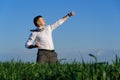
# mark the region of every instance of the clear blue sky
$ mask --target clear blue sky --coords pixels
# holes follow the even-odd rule
[[[116,50],[120,50],[120,0],[0,0],[0,52],[0,60],[5,60],[15,58],[19,56],[20,58],[21,59],[29,61],[31,60],[35,61],[37,49],[30,50],[25,48],[24,46],[26,41],[27,40],[30,33],[30,31],[28,30],[35,28],[34,24],[33,23],[33,18],[38,15],[42,15],[46,20],[47,24],[50,24],[66,15],[68,12],[75,11],[76,15],[72,17],[68,20],[66,22],[53,32],[53,37],[55,48],[58,53],[58,57],[62,58],[65,57],[69,57],[71,58],[76,56],[80,53],[83,54],[80,52],[88,52],[93,50],[103,52],[107,52]]]

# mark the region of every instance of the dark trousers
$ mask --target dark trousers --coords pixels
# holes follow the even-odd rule
[[[48,50],[42,49],[38,49],[37,58],[36,62],[39,63],[56,63],[57,61],[57,53],[53,50]]]

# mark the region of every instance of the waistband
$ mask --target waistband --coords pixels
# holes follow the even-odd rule
[[[55,50],[51,50],[43,49],[37,49],[40,51],[46,51],[51,52],[55,52]]]

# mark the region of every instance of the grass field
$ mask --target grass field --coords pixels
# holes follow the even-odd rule
[[[27,62],[25,63],[21,61],[20,61],[14,62],[16,61],[12,60],[8,62],[0,62],[0,80],[120,80],[120,58],[119,58],[116,56],[115,60],[112,61],[112,64],[110,64],[107,62],[101,62],[101,63],[97,61],[97,58],[93,55],[91,54],[89,55],[95,59],[95,61],[87,63],[83,62],[85,61],[83,59],[82,62],[76,62],[74,61],[70,63],[65,63],[49,64],[41,64],[31,63]]]

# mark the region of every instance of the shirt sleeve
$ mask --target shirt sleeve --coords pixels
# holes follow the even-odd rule
[[[36,34],[38,33],[35,32],[31,33],[26,43],[25,44],[26,49],[27,48],[31,45],[32,45],[35,40],[36,36]]]
[[[52,31],[65,22],[64,19],[59,19],[59,20],[52,24],[50,26],[52,30]]]

